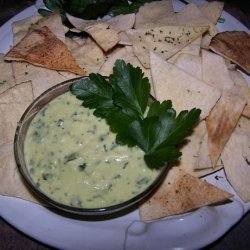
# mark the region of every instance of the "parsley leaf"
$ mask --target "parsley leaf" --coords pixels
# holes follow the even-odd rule
[[[150,84],[148,78],[143,77],[142,71],[139,67],[135,68],[130,64],[125,64],[125,62],[121,60],[117,60],[113,69],[113,73],[110,77],[110,82],[114,90],[114,103],[122,109],[122,111],[130,116],[139,117],[143,118],[147,105],[148,99],[150,92]]]
[[[131,64],[127,64],[122,60],[117,60],[113,69],[113,73],[107,79],[99,74],[90,74],[89,78],[85,78],[78,80],[70,87],[71,93],[83,101],[83,106],[93,109],[95,109],[94,114],[106,119],[111,131],[116,133],[116,142],[121,145],[136,146],[140,147],[145,153],[144,158],[146,163],[149,167],[156,168],[164,166],[166,162],[178,159],[182,155],[178,147],[192,131],[198,120],[201,110],[194,108],[189,111],[182,111],[177,116],[175,111],[172,106],[172,102],[168,100],[161,103],[157,101],[148,104],[150,93],[150,86],[148,78],[144,77],[142,71],[139,67],[135,68]]]

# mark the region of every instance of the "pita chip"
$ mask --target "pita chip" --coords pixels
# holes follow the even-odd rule
[[[202,50],[202,75],[203,81],[204,81],[212,86],[222,90],[226,90],[231,89],[234,85],[234,83],[229,74],[229,72],[225,62],[224,58],[212,52],[206,51],[207,50]]]
[[[61,82],[77,77],[76,75],[71,73],[65,72],[60,72],[40,67],[37,67],[33,65],[19,62],[13,62],[13,71],[17,82],[20,83],[31,81],[32,81],[32,87],[34,98],[38,97],[41,94],[46,90],[51,87]]]
[[[135,23],[135,27],[136,29],[143,28],[149,28],[148,24],[156,23],[157,21],[162,19],[163,18],[168,17],[174,15],[174,11],[173,7],[172,2],[171,0],[167,0],[163,1],[154,1],[150,3],[146,3],[142,6],[139,9],[139,10],[136,15]]]
[[[121,45],[132,45],[132,44],[127,34],[128,33],[121,31],[123,32],[121,32],[118,34],[119,38],[119,40],[118,44]]]
[[[218,170],[224,166],[221,164],[217,164],[216,168],[212,168],[211,160],[209,155],[207,141],[207,135],[205,119],[196,126],[192,134],[187,138],[187,142],[181,149],[182,155],[177,165],[181,169],[193,176],[200,177],[204,176]]]
[[[24,37],[26,36],[29,31],[31,26],[39,21],[42,17],[41,15],[36,15],[34,16],[28,17],[24,19],[13,22],[12,24],[13,40],[13,44],[15,45],[20,42],[23,38]]]
[[[201,36],[197,38],[188,45],[182,49],[174,55],[168,59],[168,62],[174,63],[176,59],[177,59],[179,55],[184,54],[184,53],[187,54],[198,56],[200,55],[200,51],[201,43],[202,36]]]
[[[22,177],[19,172],[14,158],[14,154],[12,149],[13,147],[12,143],[8,143],[10,144],[5,144],[4,146],[0,146],[0,194],[3,195],[21,198],[30,201],[37,203],[40,203],[38,199],[31,193],[25,184]]]
[[[214,167],[212,164],[212,163],[209,151],[208,144],[208,134],[206,133],[200,145],[199,150],[197,155],[197,159],[194,165],[193,166],[195,172],[199,173],[199,172],[203,174],[203,172],[211,173],[220,169],[223,168],[223,164],[220,158]]]
[[[213,2],[208,2],[198,5],[198,7],[213,24],[216,24],[218,20],[222,13],[224,7],[224,3],[220,1],[211,1]]]
[[[32,64],[38,66],[44,67],[49,69],[67,71],[80,75],[84,75],[84,70],[79,67],[68,49],[65,44],[56,37],[46,26],[40,29],[34,30],[28,34],[15,46],[5,55],[4,59],[8,61],[18,61],[27,62]]]
[[[12,70],[12,66],[11,63],[8,63],[4,61],[4,54],[1,54],[0,52],[0,94],[4,92],[15,85],[16,83],[13,74]]]
[[[200,117],[202,120],[207,116],[219,98],[220,98],[221,92],[189,74],[188,73],[172,64],[165,61],[157,55],[151,51],[150,57],[151,63],[151,71],[153,84],[156,97],[159,101],[168,100],[172,100],[174,108],[178,113],[183,110],[189,110],[195,107],[202,110]]]
[[[144,76],[148,77],[150,83],[152,83],[151,78],[151,73],[149,69],[147,69],[143,68],[140,62],[136,56],[135,56],[131,47],[132,46],[127,46],[115,51],[114,52],[101,67],[99,72],[98,73],[102,75],[108,76],[113,73],[113,68],[116,60],[118,59],[122,59],[127,63],[129,63],[135,67],[140,67],[144,74]],[[154,97],[154,92],[152,84],[151,87],[151,93]]]
[[[48,16],[38,20],[37,22],[31,25],[30,29],[34,30],[35,29],[40,29],[45,26],[48,27],[51,32],[60,40],[64,43],[65,43],[65,27],[62,23],[60,13],[56,12],[53,12],[52,14]]]
[[[214,36],[211,41],[209,48],[215,52],[230,60],[245,70],[246,72],[250,73],[250,34],[244,31],[227,31],[225,32],[221,32]]]
[[[195,177],[190,175],[177,167],[173,167],[175,168],[170,169],[164,181],[161,186],[157,190],[139,209],[139,214],[142,221],[149,221],[165,217],[167,216],[180,214],[188,212],[203,206],[224,202],[231,198],[233,196],[231,194],[220,189],[207,182]]]
[[[239,134],[243,134],[250,135],[250,119],[243,116],[241,116],[238,122],[234,131],[235,133]]]
[[[127,23],[121,25],[121,21],[120,21],[117,16],[111,25],[110,21],[111,23],[113,21],[103,20],[85,20],[68,15],[67,16],[69,20],[78,30],[87,32],[105,52],[113,48],[119,41],[119,37],[118,33],[123,30],[126,25],[130,26],[133,21],[134,23],[134,19],[133,16],[129,16],[128,21]],[[122,22],[126,18],[122,17]],[[113,25],[118,25],[115,27],[111,26]],[[132,17],[132,21],[131,22],[131,17]]]
[[[245,99],[247,103],[242,113],[242,115],[247,117],[250,118],[250,87],[249,87],[247,82],[243,75],[238,71],[232,71],[234,70],[230,71],[229,70],[230,76],[234,82],[236,87],[237,87],[242,95]]]
[[[202,80],[202,72],[201,57],[199,56],[183,53],[182,53],[176,59],[174,64],[181,69],[182,69],[185,71],[198,79]]]
[[[224,165],[226,175],[228,180],[238,194],[244,202],[250,202],[250,169],[249,165],[250,159],[250,135],[244,134],[239,134],[233,133],[225,147],[222,153],[222,158]]]
[[[145,68],[150,68],[149,56],[149,52],[151,51],[157,54],[166,60],[168,59],[182,49],[204,33],[208,28],[208,26],[193,27],[185,26],[163,26],[147,29],[139,29],[132,32],[128,31],[127,33],[133,45],[133,49],[135,54],[141,62]]]
[[[216,34],[217,34],[217,30],[215,26],[204,14],[195,4],[191,3],[187,5],[181,10],[181,11],[176,14],[177,18],[177,21],[179,25],[192,26],[209,26],[209,33],[212,37],[213,36]]]
[[[111,18],[106,20],[107,23],[111,25],[111,27],[115,29],[118,32],[126,31],[127,30],[133,28],[135,21],[135,14],[133,13],[129,14],[122,14]]]
[[[20,84],[13,87],[4,92],[0,97],[0,112],[1,116],[0,123],[0,146],[10,141],[13,141],[17,124],[21,117],[21,116],[25,110],[33,100],[32,87],[30,82],[26,83]]]
[[[67,14],[67,17],[73,26],[78,30],[82,31],[86,31],[86,28],[90,26],[98,24],[103,23],[109,24],[114,30],[118,32],[125,31],[132,28],[134,26],[135,20],[135,14],[133,13],[129,14],[124,14],[118,15],[114,17],[108,18],[104,18],[96,20],[86,20],[72,16]]]
[[[107,23],[99,23],[92,25],[85,28],[85,30],[88,34],[92,35],[91,36],[101,48],[105,51],[107,51],[113,48],[119,41],[119,37],[117,31],[116,31]]]
[[[209,115],[206,119],[206,123],[208,135],[208,142],[209,154],[212,162],[212,166],[215,166],[219,158],[222,151],[230,137],[240,117],[246,103],[245,99],[238,95],[234,94],[229,91],[223,91],[222,96],[211,111]]]
[[[86,74],[88,75],[91,73],[97,73],[104,62],[105,57],[103,52],[101,48],[90,38],[87,38],[85,44],[72,49],[71,52],[80,67],[85,69]]]

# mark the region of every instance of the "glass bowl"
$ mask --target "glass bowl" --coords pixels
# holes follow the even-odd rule
[[[163,167],[159,172],[154,180],[142,192],[127,200],[118,204],[113,205],[104,207],[90,208],[84,208],[70,205],[66,205],[55,200],[49,196],[38,187],[34,182],[29,172],[25,159],[24,148],[24,144],[29,127],[31,122],[38,112],[46,106],[46,105],[57,97],[69,91],[70,86],[73,82],[77,80],[87,78],[83,77],[63,82],[49,89],[42,94],[36,99],[31,104],[26,110],[18,123],[15,135],[14,142],[14,153],[17,166],[22,176],[33,193],[42,199],[46,205],[59,211],[68,213],[71,215],[75,215],[86,216],[90,218],[98,216],[117,215],[115,214],[126,213],[126,211],[130,211],[137,208],[139,204],[143,202],[151,193],[155,191],[160,184],[164,178],[167,172],[167,167]]]

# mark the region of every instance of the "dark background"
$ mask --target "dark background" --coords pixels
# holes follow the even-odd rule
[[[249,250],[250,248],[250,212],[225,235],[217,241],[204,249],[205,250],[236,250],[234,249]],[[0,219],[0,250],[6,250],[10,249],[17,250],[46,250],[53,249],[30,238],[14,228],[1,218]],[[224,0],[225,4],[224,10],[231,14],[249,28],[250,28],[250,0]],[[24,9],[34,4],[35,0],[20,0],[22,1],[14,0],[0,0],[0,26],[3,24],[13,16]]]

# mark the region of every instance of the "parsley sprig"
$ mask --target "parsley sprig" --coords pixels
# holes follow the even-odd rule
[[[113,73],[109,77],[105,77],[99,74],[90,74],[89,78],[85,78],[77,80],[71,85],[70,89],[71,93],[79,99],[83,100],[82,106],[95,110],[93,115],[106,119],[111,131],[116,133],[116,142],[121,145],[136,146],[140,147],[145,153],[144,158],[147,165],[153,168],[158,168],[165,165],[166,162],[173,161],[179,158],[181,154],[179,147],[185,140],[185,138],[189,135],[199,119],[201,110],[194,108],[189,111],[182,111],[177,115],[170,100],[160,102],[155,100],[150,105],[148,102],[150,95],[150,84],[148,78],[146,78],[139,67],[134,68],[131,64],[127,64],[122,60],[117,60],[113,69]]]

